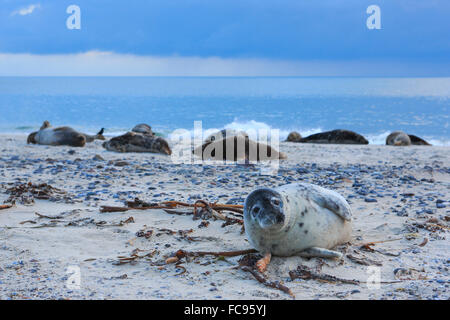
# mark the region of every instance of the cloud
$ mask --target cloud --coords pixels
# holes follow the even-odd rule
[[[40,4],[32,4],[27,7],[22,8],[18,10],[12,12],[11,14],[12,16],[19,15],[23,16],[32,14],[35,10],[41,7]]]
[[[394,61],[349,60],[341,61],[297,60],[279,60],[273,59],[201,57],[163,56],[143,56],[100,51],[89,51],[84,53],[72,54],[59,54],[45,55],[0,53],[0,76],[364,76],[450,76],[450,64],[439,64],[409,61],[402,62]]]

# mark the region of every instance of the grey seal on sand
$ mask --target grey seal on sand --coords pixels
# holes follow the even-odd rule
[[[264,161],[282,159],[287,159],[286,154],[278,151],[268,145],[254,141],[243,135],[237,135],[235,136],[231,136],[221,140],[215,140],[211,142],[206,142],[200,147],[193,150],[194,154],[206,160],[236,161],[240,160],[253,161]]]
[[[57,146],[64,145],[76,147],[83,147],[86,143],[86,136],[70,127],[61,127],[53,128],[48,121],[44,121],[44,122],[39,131],[30,134],[27,139],[27,143]]]
[[[147,134],[135,132],[127,132],[126,134],[113,138],[103,143],[103,147],[109,151],[122,152],[141,152],[160,153],[168,155],[173,154],[166,140],[161,137],[157,137],[150,134]]]
[[[245,231],[249,241],[264,257],[257,264],[259,270],[263,272],[270,261],[271,255],[282,256],[289,256],[296,255],[312,257],[339,258],[343,255],[339,252],[330,250],[336,246],[350,241],[352,229],[351,221],[352,211],[346,200],[338,193],[318,186],[306,183],[295,183],[281,186],[273,189],[267,188],[256,189],[247,196],[244,206],[244,219]]]
[[[361,135],[352,131],[346,130],[338,129],[335,130],[314,134],[307,137],[301,139],[300,142],[305,143],[310,143],[331,144],[369,144],[368,140]]]

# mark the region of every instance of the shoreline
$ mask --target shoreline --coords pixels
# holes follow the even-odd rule
[[[341,193],[349,202],[354,214],[354,225],[351,245],[339,249],[346,253],[342,262],[295,257],[283,258],[275,257],[267,270],[268,279],[282,281],[300,299],[449,299],[448,220],[450,209],[450,149],[446,146],[419,146],[397,147],[378,145],[323,145],[280,142],[280,151],[287,153],[289,160],[282,160],[276,176],[261,175],[258,167],[173,164],[167,156],[157,154],[115,153],[103,150],[100,140],[81,148],[28,145],[22,137],[0,134],[0,174],[3,178],[0,184],[0,205],[8,198],[7,189],[19,183],[47,183],[66,192],[69,200],[37,200],[30,206],[17,203],[15,207],[0,211],[0,299],[285,299],[292,299],[289,295],[259,283],[250,274],[234,268],[241,257],[226,258],[202,257],[182,264],[186,272],[172,264],[155,266],[180,249],[191,251],[227,251],[251,249],[239,225],[223,225],[223,221],[208,220],[206,227],[188,215],[173,215],[160,210],[132,210],[122,213],[99,213],[102,205],[121,206],[135,198],[151,202],[174,200],[192,203],[199,199],[211,202],[242,204],[247,194],[257,187],[271,187],[298,181],[314,183]],[[389,282],[403,279],[400,283],[382,284],[380,289],[372,290],[363,285],[325,283],[314,280],[290,280],[289,271],[303,265],[340,278],[367,280],[367,266],[356,262],[349,255],[360,260],[380,263],[381,280]],[[130,256],[136,249],[143,250],[142,254],[155,251],[151,258],[139,260],[136,264],[115,265],[119,256]],[[67,289],[67,280],[74,274],[66,269],[71,266],[80,267],[81,289]],[[370,247],[376,251],[360,249],[362,243],[391,240]],[[136,236],[143,229],[153,231],[149,238]],[[52,217],[61,216],[58,220],[38,217],[36,213]],[[177,233],[193,229],[188,238]],[[119,224],[132,216],[134,222]],[[105,160],[93,160],[98,154]],[[170,234],[163,229],[173,230],[176,234]],[[435,230],[432,225],[444,226]]]
[[[364,137],[369,141],[369,145],[381,146],[385,146],[386,137],[392,132],[387,130],[381,133],[363,134]],[[420,137],[429,142],[432,146],[441,147],[450,147],[450,138],[444,137],[437,138],[425,135]],[[39,130],[39,126],[27,128],[27,132],[20,131],[6,132],[0,132],[0,136],[7,137],[27,137],[31,132]],[[241,131],[238,126],[236,130],[233,126],[230,128],[226,126],[222,128],[210,128],[202,130],[202,134],[203,140],[211,134],[223,129],[227,129]],[[103,135],[108,138],[110,138],[124,134],[129,131],[129,129],[123,128],[108,132],[108,128]],[[280,143],[285,142],[290,132],[296,131],[296,129],[287,130],[283,129],[279,129],[280,135]],[[89,128],[86,130],[77,126],[74,128],[81,132],[94,135],[98,132],[101,126],[94,128]],[[155,133],[169,140],[174,131],[169,131],[165,129],[163,130],[156,130]],[[312,129],[303,130],[303,136],[306,136],[317,133],[327,131],[320,128]],[[194,130],[188,129],[182,129],[187,130],[194,138]],[[267,127],[267,130],[272,129],[264,123],[259,123]],[[253,128],[249,128],[249,130],[258,130],[258,126]]]

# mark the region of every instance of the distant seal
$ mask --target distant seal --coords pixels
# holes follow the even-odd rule
[[[430,146],[432,145],[423,139],[414,135],[408,134],[409,137],[411,141],[412,146],[413,145],[423,145]]]
[[[44,122],[39,131],[31,133],[27,139],[27,143],[57,146],[64,145],[76,147],[83,147],[86,143],[86,136],[70,127],[61,127],[53,128],[48,121],[44,121]]]
[[[160,153],[168,155],[171,155],[172,152],[166,140],[161,137],[157,137],[152,135],[134,132],[127,132],[126,134],[113,138],[103,143],[103,147],[109,151],[122,152],[139,152]]]
[[[218,140],[203,143],[203,145],[193,150],[194,154],[206,160],[216,160],[237,161],[241,160],[254,161],[264,161],[280,159],[287,159],[286,154],[278,151],[268,145],[254,141],[243,135],[237,135]]]
[[[410,136],[403,132],[399,131],[395,131],[388,135],[386,139],[386,145],[399,146],[407,146],[411,145],[411,140]]]
[[[150,126],[146,124],[137,124],[132,130],[133,132],[140,133],[148,135],[155,135],[152,130]]]
[[[223,129],[219,131],[210,135],[206,138],[204,142],[206,143],[215,141],[216,140],[220,140],[225,139],[228,137],[239,136],[248,137],[247,133],[243,131],[239,131],[232,129]]]
[[[310,143],[331,144],[369,144],[368,140],[361,135],[352,131],[346,130],[338,129],[335,130],[314,134],[307,137],[301,139],[300,142],[305,143]]]
[[[336,251],[328,250],[338,245],[349,241],[351,236],[351,208],[345,199],[338,193],[318,186],[306,183],[296,183],[281,186],[273,189],[265,188],[255,190],[249,194],[245,201],[244,208],[244,220],[245,230],[249,241],[257,250],[263,254],[264,258],[259,261],[258,268],[263,272],[272,254],[278,256],[289,256],[296,255],[312,257],[339,258],[343,255]]]
[[[300,133],[299,133],[295,131],[291,132],[290,132],[286,140],[288,142],[301,142],[302,137],[301,137]]]

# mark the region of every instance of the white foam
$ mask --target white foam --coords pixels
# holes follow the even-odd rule
[[[275,128],[266,123],[253,120],[247,121],[239,121],[235,120],[232,122],[227,124],[220,128],[206,128],[202,127],[202,131],[203,139],[214,133],[223,129],[231,130],[242,131],[249,133],[267,132],[269,138],[271,130],[279,130],[279,137],[281,141],[285,141],[290,132],[295,131],[299,132],[303,136],[305,136],[324,131],[320,128],[305,128],[301,129],[297,128],[293,129],[281,129]],[[188,130],[193,138],[194,135],[194,129]],[[170,140],[174,136],[170,133],[167,135]]]

